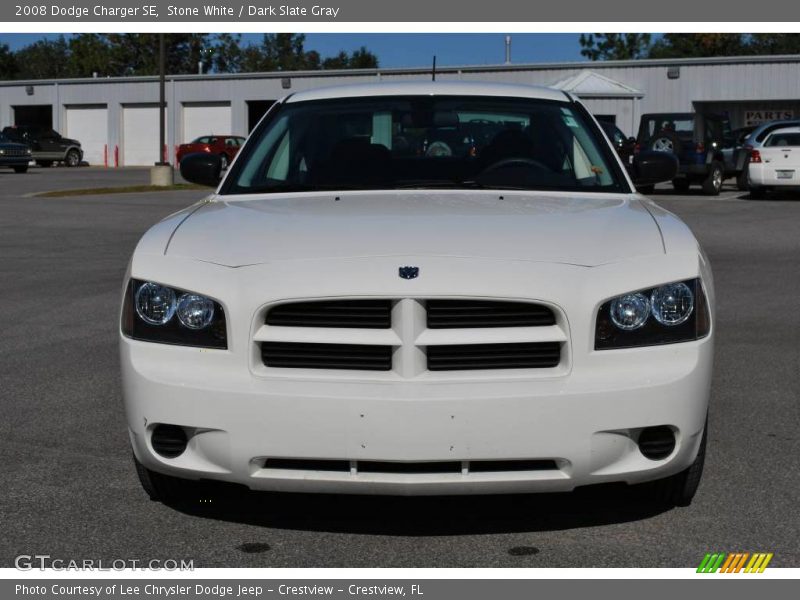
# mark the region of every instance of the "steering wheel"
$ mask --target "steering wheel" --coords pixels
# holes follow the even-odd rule
[[[502,159],[490,165],[481,171],[480,176],[484,175],[503,168],[516,165],[533,167],[538,170],[542,170],[552,172],[550,168],[538,160],[522,157],[512,157],[510,158]]]
[[[431,143],[427,150],[425,154],[428,157],[449,157],[453,155],[453,152],[451,148],[445,141],[438,140]]]

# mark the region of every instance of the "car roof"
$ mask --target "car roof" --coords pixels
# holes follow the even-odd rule
[[[417,81],[400,83],[394,82],[348,85],[325,87],[294,93],[286,99],[287,104],[312,100],[383,96],[393,96],[438,95],[510,97],[540,99],[560,101],[571,101],[570,97],[563,91],[537,86],[480,82],[448,82]]]
[[[760,124],[751,134],[751,138],[756,141],[758,137],[781,127],[782,122],[787,127],[794,126],[800,123],[800,119],[786,119],[784,120],[775,120]]]
[[[660,112],[658,113],[646,113],[642,115],[642,118],[652,118],[656,117],[667,118],[691,118],[695,117],[699,113],[687,112]]]
[[[800,133],[800,126],[790,126],[792,127],[779,128],[771,131],[769,135],[773,135],[789,133]]]

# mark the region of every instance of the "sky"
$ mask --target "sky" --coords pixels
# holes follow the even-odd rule
[[[447,66],[503,63],[505,59],[505,34],[485,33],[409,34],[367,34],[313,33],[306,35],[305,50],[317,50],[323,57],[336,54],[341,50],[352,51],[363,45],[376,54],[382,67],[417,67],[430,65],[435,54],[438,66]],[[573,61],[586,60],[580,55],[579,34],[574,33],[532,34],[512,34],[512,63]],[[16,34],[0,33],[0,43],[8,44],[12,51],[43,38],[56,38],[59,34]],[[242,39],[246,42],[260,42],[261,34],[245,34]]]

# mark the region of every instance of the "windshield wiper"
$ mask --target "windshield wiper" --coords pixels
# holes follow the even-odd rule
[[[349,191],[369,188],[358,187],[354,186],[328,185],[316,185],[293,183],[284,183],[286,184],[268,185],[245,188],[238,188],[235,193],[246,194],[275,193],[306,192],[323,191]]]
[[[509,185],[486,185],[474,180],[454,181],[432,180],[413,180],[394,185],[394,189],[488,189],[511,190],[530,190],[533,188]]]

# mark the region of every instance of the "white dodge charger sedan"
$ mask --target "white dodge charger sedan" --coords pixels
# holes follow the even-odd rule
[[[686,224],[635,191],[634,185],[672,179],[677,169],[672,155],[643,152],[629,168],[621,163],[595,120],[575,97],[552,89],[494,84],[419,82],[352,86],[297,92],[276,103],[260,122],[221,181],[219,158],[204,153],[185,157],[180,167],[186,180],[216,186],[212,195],[154,225],[138,243],[125,277],[120,324],[121,365],[127,421],[139,478],[150,497],[168,502],[191,501],[197,481],[214,480],[262,490],[372,494],[471,494],[569,491],[589,484],[658,482],[640,487],[673,504],[689,504],[697,488],[703,466],[713,353],[714,295],[709,263]]]

